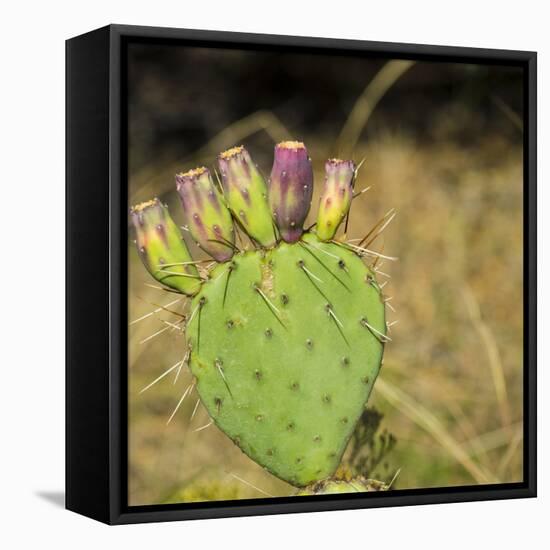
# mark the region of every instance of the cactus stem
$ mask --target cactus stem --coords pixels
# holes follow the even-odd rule
[[[331,271],[329,267],[312,252],[309,248],[309,244],[305,242],[301,241],[299,244],[328,272],[330,274],[343,286],[350,292],[350,289],[336,274]]]
[[[255,291],[259,294],[270,311],[281,325],[286,331],[286,326],[282,321],[279,316],[280,312],[277,307],[273,304],[261,289],[260,289],[258,285],[254,286]]]
[[[167,425],[170,423],[179,409],[181,405],[185,399],[191,392],[194,387],[195,383],[195,381],[193,381],[186,389],[183,394],[171,415],[168,420],[166,424]]]

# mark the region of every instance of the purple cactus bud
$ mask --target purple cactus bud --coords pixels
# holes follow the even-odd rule
[[[269,190],[269,202],[273,215],[282,237],[287,242],[296,242],[302,235],[304,221],[309,211],[313,189],[313,173],[310,159],[306,148],[303,143],[296,141],[287,141],[275,145],[274,161],[272,169]]]
[[[340,224],[349,211],[351,204],[353,193],[353,184],[355,175],[356,167],[352,160],[329,159],[325,165],[325,174],[326,174],[324,187],[320,201],[316,231],[319,238],[325,241],[333,238]]]
[[[207,168],[202,167],[176,175],[176,183],[190,233],[198,245],[215,259],[220,262],[227,261],[232,257],[234,250],[234,230],[230,212],[227,208],[220,193],[216,188]]]

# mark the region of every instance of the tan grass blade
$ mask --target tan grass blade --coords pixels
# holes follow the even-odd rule
[[[463,291],[464,301],[467,311],[473,326],[478,334],[487,354],[491,374],[499,408],[500,419],[503,426],[508,426],[511,421],[511,415],[505,376],[503,366],[494,335],[488,325],[483,321],[478,301],[468,285],[464,285]]]
[[[416,63],[414,61],[404,60],[391,60],[385,64],[366,87],[357,100],[344,125],[338,139],[338,151],[345,158],[351,157],[354,149],[359,139],[361,134],[371,115],[381,99],[396,81],[410,68]]]
[[[467,450],[451,436],[444,426],[433,414],[407,394],[392,384],[380,378],[379,377],[375,385],[375,390],[383,396],[388,402],[399,410],[409,418],[416,424],[425,430],[452,456],[464,467],[477,482],[482,484],[491,483],[498,483],[498,479],[471,459]]]
[[[501,461],[499,465],[498,470],[500,476],[504,476],[508,467],[510,463],[517,451],[523,441],[524,436],[523,429],[523,424],[521,423],[512,439],[509,444],[508,448]]]

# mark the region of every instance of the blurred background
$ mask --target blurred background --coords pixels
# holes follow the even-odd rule
[[[386,346],[384,364],[368,404],[369,411],[345,457],[344,466],[351,470],[357,465],[358,445],[369,475],[403,489],[522,481],[523,309],[523,236],[522,75],[521,68],[355,57],[130,44],[129,49],[129,204],[157,196],[167,203],[174,218],[183,226],[183,217],[175,191],[174,174],[202,164],[213,168],[217,152],[244,143],[266,176],[270,173],[274,143],[286,139],[304,140],[314,164],[316,186],[310,218],[315,218],[325,159],[337,156],[363,161],[356,189],[371,188],[353,202],[347,238],[360,238],[393,208],[397,215],[371,247],[400,259],[376,265],[390,306],[387,312],[393,341]],[[185,342],[175,324],[185,305],[177,296],[146,285],[154,283],[139,261],[133,243],[129,242],[129,505],[290,495],[295,489],[270,475],[248,458],[210,422],[193,391],[171,417],[191,379],[188,369],[166,371],[184,358]],[[187,238],[194,257],[203,257]]]

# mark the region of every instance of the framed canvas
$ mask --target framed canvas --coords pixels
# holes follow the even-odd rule
[[[67,41],[67,219],[66,508],[111,524],[529,497],[536,496],[536,53],[527,52],[111,25]]]

